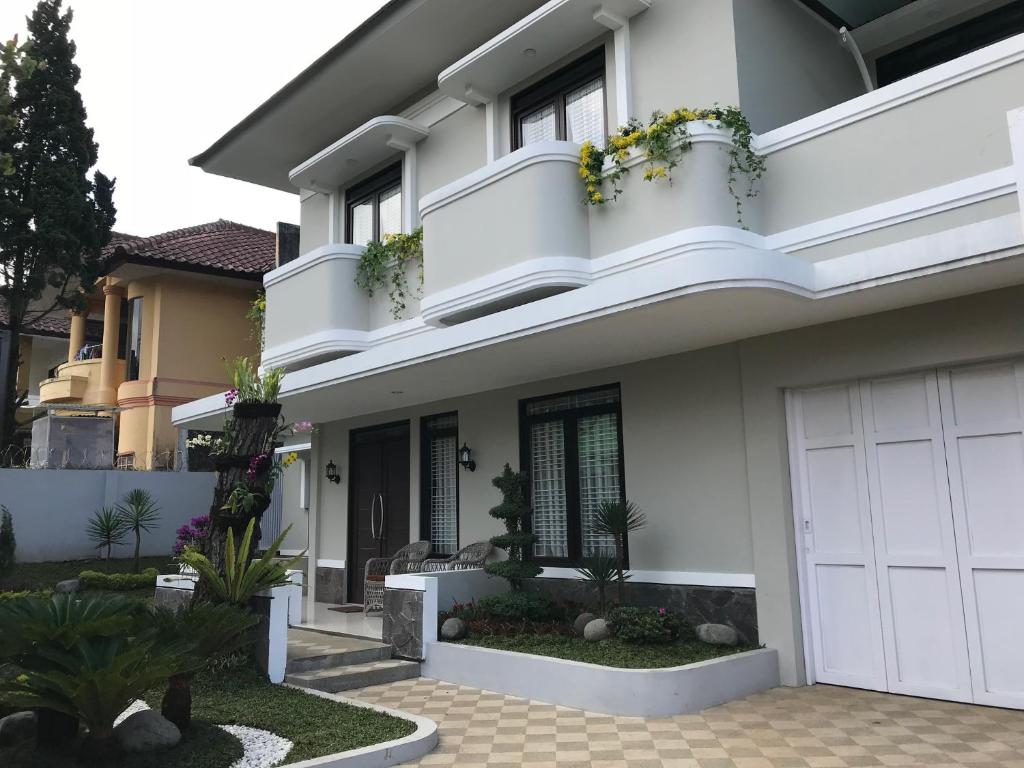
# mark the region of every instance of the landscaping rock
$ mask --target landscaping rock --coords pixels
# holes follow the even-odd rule
[[[575,635],[582,636],[585,628],[589,623],[597,618],[595,614],[588,612],[584,612],[577,617],[573,624],[573,630]]]
[[[598,618],[593,620],[586,624],[583,633],[584,639],[591,642],[595,642],[605,640],[611,637],[611,631],[605,619]]]
[[[440,634],[442,639],[450,641],[462,639],[466,637],[468,630],[466,623],[460,618],[453,617],[445,620],[441,627]]]
[[[739,639],[737,631],[728,625],[707,623],[696,627],[696,635],[699,640],[705,643],[718,646],[734,646],[738,645]]]
[[[37,717],[35,712],[19,712],[0,719],[0,746],[10,746],[20,742],[34,740],[36,735],[37,725]]]
[[[66,580],[57,583],[55,589],[55,593],[72,593],[80,591],[80,582],[78,578]]]
[[[114,736],[120,748],[126,752],[142,752],[166,749],[176,746],[181,738],[180,729],[155,710],[143,710],[131,715],[114,729]]]

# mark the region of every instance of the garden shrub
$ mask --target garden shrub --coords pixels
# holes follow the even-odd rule
[[[53,593],[51,589],[37,590],[30,590],[26,589],[18,591],[0,591],[0,601],[17,599],[29,597],[45,598],[50,598]]]
[[[131,591],[155,586],[156,579],[159,574],[157,568],[150,568],[138,574],[121,573],[107,574],[95,571],[82,571],[79,575],[80,586],[81,590],[114,591]]]
[[[481,598],[476,604],[477,613],[483,617],[502,620],[554,621],[562,618],[562,611],[549,595],[536,592],[516,591],[498,595]]]
[[[614,635],[623,642],[635,644],[663,644],[681,640],[692,640],[694,635],[692,627],[682,617],[663,608],[643,607],[619,607],[610,611],[607,618]]]

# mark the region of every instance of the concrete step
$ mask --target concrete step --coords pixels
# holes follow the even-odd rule
[[[380,646],[361,649],[344,651],[320,655],[289,659],[286,668],[287,673],[310,672],[330,668],[358,665],[364,663],[391,659],[391,646]]]
[[[374,640],[330,635],[291,627],[289,634],[287,673],[310,672],[323,669],[340,667],[390,659],[392,654],[390,646]]]
[[[389,659],[358,664],[321,669],[305,672],[288,673],[285,678],[285,683],[331,693],[389,683],[420,676],[420,662],[393,659]]]

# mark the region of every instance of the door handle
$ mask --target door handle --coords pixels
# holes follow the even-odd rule
[[[380,527],[379,534],[378,538],[383,540],[384,536],[385,513],[385,509],[382,494],[378,494],[378,498],[380,502]]]
[[[378,539],[375,529],[375,510],[377,501],[377,497],[372,497],[370,514],[371,534],[371,539]]]

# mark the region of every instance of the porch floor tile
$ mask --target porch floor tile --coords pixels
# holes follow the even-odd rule
[[[632,718],[593,714],[421,678],[345,692],[347,696],[429,717],[439,723],[440,746],[415,766],[495,766],[631,768],[848,768],[859,766],[899,766],[1024,768],[1024,712],[997,709],[819,685],[801,688],[780,688],[698,713],[668,718]]]

